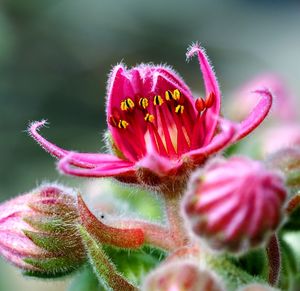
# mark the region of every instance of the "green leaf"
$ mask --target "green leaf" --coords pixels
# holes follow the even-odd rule
[[[102,247],[83,227],[79,225],[78,227],[89,258],[89,259],[94,271],[102,284],[109,290],[116,290],[137,291],[136,287],[123,278],[117,271],[115,267],[109,259]]]
[[[77,269],[82,264],[78,262],[75,262],[68,258],[59,257],[61,258],[49,258],[45,259],[37,258],[39,259],[31,258],[25,258],[24,261],[25,262],[39,269],[41,271],[25,271],[23,274],[27,276],[46,278],[54,278],[63,276],[68,274],[72,272]]]
[[[52,235],[48,233],[45,233],[35,232],[27,230],[23,230],[24,234],[30,239],[38,246],[50,252],[56,252],[63,251],[66,247],[66,243],[67,237],[55,236]]]
[[[108,247],[105,248],[106,253],[107,253],[116,266],[117,270],[125,276],[128,280],[132,282],[136,285],[140,285],[142,280],[147,273],[153,269],[166,257],[166,253],[160,250],[146,246],[139,250],[133,250],[129,251]]]
[[[236,265],[247,272],[248,273],[253,276],[260,276],[258,277],[266,278],[268,270],[268,264],[265,250],[263,249],[255,249],[250,251],[236,260]]]
[[[58,233],[63,233],[68,229],[69,231],[70,227],[70,223],[66,221],[59,217],[48,217],[44,215],[34,215],[36,216],[32,216],[24,217],[23,220],[34,228],[41,231],[45,232]]]
[[[105,291],[105,288],[100,284],[98,279],[94,272],[93,271],[90,265],[87,265],[83,267],[85,268],[80,269],[72,281],[68,289],[70,291]]]
[[[210,267],[219,274],[222,278],[227,288],[226,290],[235,290],[239,288],[244,285],[252,283],[267,283],[260,278],[261,277],[256,277],[252,276],[248,273],[234,265],[228,257],[224,256],[210,255],[206,255],[205,259],[209,267]]]

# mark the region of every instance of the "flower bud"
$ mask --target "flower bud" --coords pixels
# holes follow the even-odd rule
[[[161,266],[148,275],[148,276],[145,280],[142,290],[145,291],[170,291],[174,290],[187,291],[204,291],[208,290],[213,291],[219,291],[223,290],[217,278],[211,271],[205,270],[201,270],[195,263],[191,261],[186,260],[184,261],[179,261],[166,264]]]
[[[77,233],[76,224],[78,217],[77,205],[75,197],[70,190],[58,185],[44,185],[27,194],[20,196],[0,205],[0,253],[7,261],[20,268],[29,275],[50,277],[63,275],[74,270],[83,262],[85,257],[82,243],[80,237]]]
[[[246,250],[249,246],[254,247],[265,241],[269,236],[278,226],[281,220],[286,193],[284,185],[283,179],[279,174],[269,170],[260,162],[241,157],[233,157],[228,160],[216,160],[194,175],[191,188],[184,201],[184,209],[188,223],[190,224],[194,233],[204,238],[212,248],[222,250],[239,251]]]

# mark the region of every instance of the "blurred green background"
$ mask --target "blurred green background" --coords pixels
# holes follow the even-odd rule
[[[262,72],[274,71],[283,77],[294,92],[300,97],[300,37],[299,33],[300,21],[300,1],[230,0],[223,1],[207,0],[203,1],[197,0],[178,1],[172,0],[159,1],[125,0],[119,1],[105,0],[1,0],[0,5],[0,201],[31,189],[45,179],[63,181],[69,185],[78,185],[83,180],[62,177],[56,172],[54,160],[36,145],[24,132],[29,121],[47,118],[51,126],[41,132],[50,139],[69,149],[88,151],[98,151],[103,148],[102,134],[105,129],[105,113],[104,102],[106,79],[111,67],[122,60],[130,66],[142,62],[167,63],[179,71],[192,89],[199,92],[202,87],[201,78],[196,61],[186,64],[185,59],[185,52],[188,45],[197,40],[205,47],[213,63],[222,88],[225,100],[236,87],[255,75]],[[62,282],[41,282],[30,279],[25,279],[14,269],[0,260],[0,290],[64,290],[68,284],[68,278]]]

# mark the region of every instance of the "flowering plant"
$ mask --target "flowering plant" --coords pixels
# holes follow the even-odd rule
[[[44,138],[38,131],[47,121],[32,122],[28,130],[31,136],[47,151],[58,160],[57,168],[61,173],[73,176],[100,178],[112,177],[122,183],[113,183],[103,179],[98,187],[108,191],[110,196],[97,192],[97,202],[89,203],[88,192],[84,197],[76,191],[54,184],[43,185],[29,193],[0,205],[0,254],[28,275],[44,277],[59,277],[78,269],[77,280],[85,291],[91,280],[99,288],[110,290],[216,290],[272,290],[271,286],[284,288],[293,284],[290,274],[284,274],[280,277],[281,263],[290,264],[293,249],[282,239],[287,229],[294,227],[296,209],[299,203],[300,167],[300,151],[296,144],[291,148],[277,152],[265,160],[255,161],[242,156],[222,157],[222,152],[257,128],[270,112],[273,96],[265,81],[251,91],[257,99],[252,111],[241,122],[229,121],[220,114],[221,104],[221,94],[215,74],[203,49],[197,43],[188,48],[187,57],[197,56],[204,81],[205,97],[195,98],[191,90],[177,73],[167,66],[144,64],[128,69],[122,64],[115,66],[109,77],[107,89],[107,119],[108,131],[106,138],[110,152],[104,153],[79,153],[61,148]],[[136,204],[136,214],[125,206],[124,198],[134,188],[136,193],[131,204]],[[159,202],[155,206],[147,204],[154,191]],[[237,154],[235,147],[231,147],[226,155]],[[263,262],[258,266],[252,267],[259,258]],[[156,213],[159,218],[153,216],[149,218],[149,212]],[[235,106],[243,109],[243,101]]]

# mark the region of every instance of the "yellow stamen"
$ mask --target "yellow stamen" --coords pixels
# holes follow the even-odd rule
[[[173,95],[171,91],[169,90],[168,89],[165,93],[165,98],[168,102],[169,101],[172,99],[173,99]]]
[[[177,89],[176,88],[173,92],[173,96],[172,94],[174,100],[178,101],[179,100],[181,96],[181,92]]]
[[[120,120],[118,124],[118,127],[121,128],[126,129],[129,124],[128,122],[124,120]]]
[[[122,111],[126,111],[130,109],[132,109],[136,106],[135,105],[132,99],[131,98],[127,98],[127,99],[121,102],[121,109]]]
[[[139,99],[139,106],[143,108],[144,109],[146,109],[148,107],[149,103],[147,98],[143,97]]]
[[[164,101],[163,100],[161,96],[159,95],[155,95],[154,98],[154,105],[159,105],[159,106],[163,104]]]
[[[155,118],[152,114],[147,113],[144,118],[145,121],[153,123]]]
[[[184,106],[182,105],[177,105],[175,108],[175,113],[180,114],[178,113],[182,114],[184,110]]]

